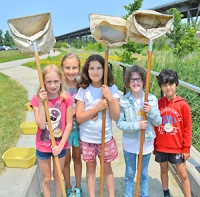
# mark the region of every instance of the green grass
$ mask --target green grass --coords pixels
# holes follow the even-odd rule
[[[159,73],[163,68],[169,69],[176,70],[179,76],[179,80],[183,81],[196,86],[199,87],[200,81],[199,75],[200,75],[199,63],[200,61],[200,51],[194,52],[182,58],[175,57],[170,51],[153,51],[153,55],[151,67],[151,70]],[[200,98],[198,93],[192,90],[190,90],[180,85],[179,85],[176,92],[178,96],[182,96],[188,103],[190,105],[192,117],[192,145],[200,152],[200,127],[199,129],[200,121],[200,112],[199,108],[200,104]],[[116,83],[116,84],[121,91],[123,91],[123,85],[122,78],[123,74],[122,72],[122,68],[116,65],[113,66],[113,71]],[[158,87],[157,80],[155,76],[151,75],[150,88],[150,93],[154,94],[158,99],[160,96],[160,88]],[[140,65],[146,68],[147,66],[148,57],[147,55],[133,63]]]
[[[54,64],[58,66],[60,66],[60,64],[62,57],[66,54],[62,52],[61,53],[61,54],[57,56],[52,56],[54,57],[48,56],[48,58],[46,59],[40,59],[40,64],[42,70],[45,66],[46,66],[50,64]],[[37,69],[36,62],[34,61],[30,62],[28,62],[23,64],[23,66],[25,66],[33,69]]]
[[[48,58],[44,60],[40,60],[40,65],[42,70],[46,65],[53,64],[57,65],[59,68],[62,59],[64,55],[66,55],[68,53],[73,52],[79,55],[80,56],[81,64],[82,67],[85,61],[85,58],[92,54],[92,52],[90,51],[86,52],[82,49],[67,49],[65,50],[59,50],[60,54],[57,56],[48,56]],[[34,61],[30,62],[28,62],[23,64],[23,66],[25,66],[33,69],[37,69],[36,62]]]
[[[21,133],[20,124],[25,121],[26,114],[25,103],[28,102],[28,96],[26,90],[19,84],[15,81],[4,75],[0,73],[0,110],[1,108],[0,119],[1,122],[0,127],[0,173],[4,169],[4,165],[1,158],[3,153],[10,148],[16,145],[17,142]],[[173,69],[177,71],[181,80],[194,85],[199,86],[200,82],[200,78],[198,77],[200,74],[199,65],[200,59],[199,52],[196,52],[185,57],[180,59],[173,56],[172,53],[164,51],[153,51],[153,56],[151,70],[159,72],[164,68],[168,68]],[[199,126],[200,122],[199,119],[200,113],[199,109],[200,101],[198,94],[183,88],[180,85],[177,90],[178,95],[180,95],[186,99],[190,105],[193,119],[193,145],[196,149],[200,151],[200,131]],[[101,53],[92,51],[86,51],[83,49],[68,49],[65,51],[61,51],[61,54],[59,56],[51,57],[50,56],[45,60],[40,60],[41,66],[42,68],[49,64],[55,64],[59,67],[62,58],[66,53],[73,52],[77,53],[81,58],[81,67],[85,60],[85,58],[92,54],[96,53],[104,56],[104,52]],[[3,62],[15,60],[14,58],[18,59],[27,58],[27,56],[20,55],[18,51],[0,51],[0,62]],[[119,89],[123,89],[122,78],[122,68],[118,66],[113,68],[116,83]],[[150,92],[154,94],[159,98],[160,91],[157,85],[156,77],[151,76]],[[141,58],[137,60],[134,64],[138,64],[147,67],[147,54]],[[35,61],[23,64],[28,67],[36,69],[36,65]],[[109,56],[115,53],[111,49],[109,52]]]
[[[48,58],[44,60],[40,60],[40,65],[42,70],[46,65],[52,64],[56,64],[54,65],[60,66],[61,61],[64,55],[66,55],[68,53],[73,52],[77,54],[80,58],[81,64],[81,66],[83,66],[86,59],[89,55],[94,54],[99,54],[103,56],[103,57],[105,56],[105,52],[89,51],[83,50],[85,49],[79,49],[70,48],[66,49],[59,49],[60,55],[56,56],[48,56]],[[29,62],[22,65],[28,67],[30,68],[37,69],[36,63],[35,61],[31,61],[33,62]],[[115,52],[117,50],[119,52],[120,49],[114,49],[110,49],[109,52],[109,57],[117,56],[115,54]]]
[[[0,117],[1,122],[0,127],[0,172],[2,172],[4,168],[4,164],[2,160],[2,156],[5,151],[15,146],[18,140],[21,133],[20,124],[25,121],[26,115],[26,109],[25,105],[28,100],[28,96],[27,92],[19,83],[12,79],[1,73],[0,74],[0,107],[1,110]]]
[[[29,58],[29,56],[24,55],[20,54],[18,50],[6,50],[4,51],[0,51],[0,63],[12,61],[16,60],[21,59]]]

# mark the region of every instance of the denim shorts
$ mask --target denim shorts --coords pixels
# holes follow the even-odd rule
[[[80,132],[78,131],[72,131],[70,134],[68,139],[70,146],[71,148],[71,146],[78,147],[80,146],[79,140]]]
[[[159,163],[165,162],[168,161],[172,164],[179,164],[184,163],[184,159],[182,159],[182,154],[178,153],[179,154],[169,153],[165,153],[156,151],[155,154],[155,161]]]
[[[41,152],[37,150],[36,151],[36,157],[41,160],[47,160],[51,157],[55,157],[54,156],[52,152]],[[58,156],[58,158],[63,158],[66,154],[66,149],[65,149],[63,150],[62,150]]]

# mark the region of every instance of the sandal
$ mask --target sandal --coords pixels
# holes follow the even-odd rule
[[[73,197],[73,189],[71,187],[70,189],[66,189],[66,196],[69,197]]]
[[[75,197],[83,197],[83,195],[82,190],[83,192],[82,188],[74,188],[74,193]]]

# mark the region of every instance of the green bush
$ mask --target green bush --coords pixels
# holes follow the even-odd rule
[[[62,47],[62,43],[61,42],[57,42],[55,43],[53,48],[61,48]]]
[[[174,55],[172,50],[165,51],[165,50],[158,51],[154,50],[152,54],[152,59],[151,70],[159,73],[164,68],[176,70],[179,76],[179,80],[183,81],[196,86],[199,87],[200,81],[199,77],[200,73],[199,65],[200,59],[199,51],[194,52],[181,58]],[[200,126],[199,128],[200,122],[200,112],[199,108],[200,104],[200,96],[198,93],[183,86],[179,85],[177,89],[177,94],[183,97],[187,101],[191,108],[192,118],[192,130],[193,140],[192,145],[200,152]],[[123,69],[118,65],[113,65],[113,76],[114,74],[116,84],[121,91],[123,92],[124,87],[123,82]],[[159,98],[160,96],[160,89],[157,84],[157,80],[155,76],[151,74],[150,87],[150,92]],[[148,57],[146,53],[146,57],[140,60],[136,60],[133,64],[138,64],[146,68],[147,64]]]
[[[67,48],[68,48],[68,44],[66,42],[62,42],[61,45],[62,47]]]
[[[104,51],[105,48],[103,44],[102,46],[102,44],[97,42],[98,43],[94,43],[90,42],[86,45],[85,49],[87,50],[91,50],[100,52]]]

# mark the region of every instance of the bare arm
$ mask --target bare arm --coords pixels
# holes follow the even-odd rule
[[[39,128],[42,129],[42,130],[46,128],[46,118],[44,106],[44,100],[47,99],[47,94],[46,90],[42,89],[41,89],[39,93],[39,96],[38,107],[35,107],[33,106],[35,121]]]
[[[62,150],[69,136],[72,129],[73,112],[73,110],[72,105],[71,105],[67,108],[66,115],[66,127],[64,133],[62,137],[62,139],[59,144],[58,146],[62,149],[60,150]]]
[[[115,121],[118,120],[120,113],[119,99],[114,99],[108,87],[109,86],[103,85],[102,88],[102,92],[103,96],[107,99],[109,107],[110,114],[111,118]]]
[[[71,104],[67,109],[66,112],[66,127],[64,132],[62,136],[62,138],[58,146],[53,147],[52,149],[52,153],[55,155],[59,155],[60,153],[63,149],[64,145],[65,145],[68,138],[72,129],[73,112]]]
[[[111,118],[115,121],[118,120],[120,114],[119,99],[113,99],[109,101],[107,102],[109,102],[109,106],[110,114]]]
[[[108,103],[106,99],[102,99],[97,105],[90,109],[86,111],[85,110],[85,103],[81,101],[78,100],[76,106],[76,114],[77,122],[81,124],[81,123],[85,122],[90,119],[96,114],[100,111],[108,107]]]

